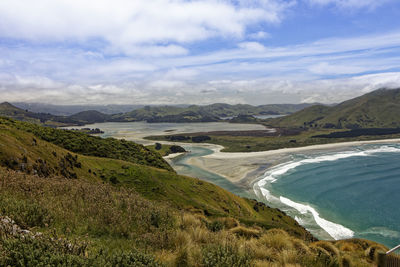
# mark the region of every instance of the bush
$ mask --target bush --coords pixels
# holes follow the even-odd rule
[[[175,145],[173,145],[170,147],[170,151],[173,153],[182,153],[187,151],[183,148],[183,147]]]
[[[210,223],[207,223],[206,225],[208,229],[209,230],[213,232],[217,232],[222,230],[224,227],[223,223],[220,221],[214,221]]]
[[[163,145],[159,143],[155,143],[155,149],[157,150],[161,150],[162,146]]]
[[[212,139],[211,138],[210,136],[203,135],[205,136],[194,136],[192,137],[192,141],[196,143],[204,142]]]
[[[252,255],[247,251],[243,253],[240,253],[237,248],[232,245],[228,244],[223,246],[219,245],[215,245],[206,247],[203,251],[203,265],[206,267],[243,267],[252,266]]]
[[[52,219],[47,209],[41,205],[34,201],[30,200],[26,200],[18,199],[14,197],[9,197],[5,195],[0,195],[0,214],[5,214],[10,216],[21,226],[26,228],[31,227],[43,227],[51,223]]]
[[[119,266],[138,266],[136,267],[146,266],[157,267],[162,265],[155,260],[154,257],[137,251],[129,252],[122,252],[104,253],[101,250],[88,256],[87,247],[85,243],[78,244],[58,238],[40,237],[33,238],[27,237],[8,238],[0,238],[0,266],[89,266],[102,266],[106,267]]]

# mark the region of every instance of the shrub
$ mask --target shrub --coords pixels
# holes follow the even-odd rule
[[[211,137],[209,136],[203,135],[205,136],[193,136],[192,139],[193,142],[198,143],[207,141],[211,140]]]
[[[103,253],[103,251],[96,252],[88,256],[87,247],[85,243],[70,242],[59,238],[39,237],[33,238],[32,237],[19,237],[6,239],[0,237],[0,266],[88,266],[103,266],[107,267],[120,266],[135,266],[139,267],[143,266],[157,267],[162,265],[155,260],[154,257],[137,251],[128,252],[123,252]]]
[[[203,251],[203,265],[206,267],[242,267],[253,266],[252,261],[252,255],[247,251],[240,253],[237,248],[232,245],[228,244],[223,246],[219,245],[213,245],[206,247]]]
[[[217,232],[222,230],[224,227],[223,223],[220,221],[212,221],[211,223],[207,223],[206,225],[209,230],[213,232]]]
[[[31,227],[43,227],[51,223],[52,219],[47,209],[38,203],[34,201],[25,199],[20,199],[6,195],[0,195],[0,214],[5,214],[10,216],[21,226],[26,228]]]

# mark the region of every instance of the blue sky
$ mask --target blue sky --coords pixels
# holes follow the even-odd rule
[[[327,103],[339,102],[382,87],[400,87],[400,0],[392,0],[199,0],[195,1],[173,0],[97,0],[95,5],[90,0],[0,0],[0,100],[38,102],[58,104],[203,104],[218,102],[259,104],[276,103],[320,102]]]

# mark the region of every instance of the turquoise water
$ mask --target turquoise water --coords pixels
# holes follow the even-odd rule
[[[201,147],[191,146],[183,146],[189,153],[184,154],[173,159],[171,163],[172,167],[180,174],[198,178],[215,184],[233,193],[243,197],[249,197],[250,194],[239,187],[235,185],[228,180],[221,176],[189,164],[188,162],[191,158],[195,158],[211,154],[214,152],[209,149]]]
[[[275,167],[267,172],[261,181],[255,184],[254,190],[259,196],[280,207],[321,238],[331,237],[337,239],[353,237],[364,238],[380,242],[390,247],[400,244],[400,145],[369,145],[350,149],[342,152],[321,153],[310,155],[295,155],[291,161]]]

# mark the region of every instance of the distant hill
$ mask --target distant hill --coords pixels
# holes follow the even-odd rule
[[[23,121],[35,123],[44,123],[47,121],[51,121],[58,117],[53,115],[44,113],[36,113],[16,107],[13,105],[7,102],[2,102],[4,103],[0,103],[0,116],[4,116],[18,120]]]
[[[26,110],[25,110],[18,108],[7,102],[2,102],[4,103],[0,103],[0,114],[3,116],[5,116],[13,118],[18,120],[27,121],[36,122],[39,120],[30,116],[32,115]]]
[[[0,104],[0,115],[22,121],[40,124],[47,126],[58,127],[62,126],[79,125],[92,124],[90,123],[103,122],[108,121],[112,116],[93,110],[83,111],[70,116],[59,116],[48,113],[39,113],[33,112],[19,108],[7,102],[5,102]]]
[[[20,108],[4,101],[0,106],[0,116],[10,117],[18,120],[36,123],[54,127],[61,126],[80,125],[105,122],[110,121],[119,122],[146,121],[151,123],[160,122],[216,122],[225,117],[264,115],[272,115],[289,114],[314,104],[280,104],[257,106],[243,104],[233,105],[219,103],[210,105],[202,106],[195,105],[187,106],[177,105],[179,106],[147,106],[127,112],[112,115],[103,113],[96,109],[81,111],[72,115],[65,116],[55,115],[49,113],[35,112]],[[24,104],[19,103],[19,107],[35,107],[35,110],[51,110],[56,114],[63,113],[66,107],[51,105],[42,107],[31,104]],[[57,113],[56,108],[59,107],[61,111]],[[75,106],[71,106],[69,110],[73,110]]]
[[[203,106],[193,105],[187,107],[167,106],[149,106],[126,113],[122,114],[114,115],[112,119],[114,121],[137,121],[160,122],[212,122],[219,121],[224,117],[235,117],[241,115],[276,115],[289,114],[300,110],[314,104],[280,104],[255,106],[244,104],[231,105],[220,103]]]
[[[108,121],[111,117],[110,115],[104,114],[98,111],[94,110],[90,110],[86,111],[83,111],[70,116],[69,117],[70,119],[78,121],[82,121],[82,122],[91,124],[92,123],[100,122],[104,122]]]
[[[345,128],[349,129],[366,128],[395,128],[400,127],[400,88],[398,89],[380,89],[353,99],[346,101],[334,106],[326,106],[318,105],[306,108],[289,116],[269,120],[268,124],[275,126],[285,127],[328,128],[336,128],[340,129]]]
[[[123,113],[129,112],[135,109],[142,108],[145,106],[143,105],[120,105],[116,104],[102,105],[57,105],[41,103],[33,103],[15,102],[10,103],[15,106],[24,110],[28,110],[32,112],[39,113],[48,113],[59,116],[68,116],[84,111],[91,110],[95,110],[102,113],[110,115],[112,114]]]

